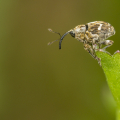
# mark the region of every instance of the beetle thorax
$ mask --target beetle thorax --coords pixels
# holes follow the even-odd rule
[[[75,34],[75,38],[80,40],[84,40],[86,30],[86,26],[84,25],[80,25],[76,26],[73,30]]]

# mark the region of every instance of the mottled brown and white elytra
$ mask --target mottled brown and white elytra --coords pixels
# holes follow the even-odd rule
[[[89,52],[90,55],[97,60],[98,60],[99,65],[100,64],[100,60],[96,55],[95,50],[97,50],[101,49],[102,46],[103,45],[107,45],[103,48],[102,49],[105,53],[106,52],[105,50],[106,48],[111,46],[113,43],[113,41],[111,40],[106,40],[106,39],[115,34],[115,30],[113,26],[110,24],[106,22],[102,21],[93,21],[95,22],[91,22],[86,24],[76,26],[75,28],[70,30],[67,32],[61,37],[60,33],[55,32],[50,29],[47,29],[50,31],[54,33],[56,33],[60,35],[59,44],[59,49],[61,49],[61,44],[64,37],[68,34],[69,34],[73,37],[77,39],[78,41],[83,42],[84,48],[87,52]],[[56,40],[54,41],[50,43],[49,44],[49,45],[56,41],[58,40]]]

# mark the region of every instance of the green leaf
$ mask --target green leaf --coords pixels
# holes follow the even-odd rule
[[[114,56],[113,54],[112,56],[105,52],[100,51],[96,52],[96,53],[99,58],[101,58],[101,64],[103,69],[106,76],[107,81],[110,89],[117,104],[117,120],[120,120],[120,51],[115,52]]]

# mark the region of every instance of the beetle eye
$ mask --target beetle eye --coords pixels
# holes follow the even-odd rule
[[[75,34],[72,30],[69,34],[73,37],[75,37]]]
[[[88,25],[84,25],[86,26],[86,32],[88,29]]]

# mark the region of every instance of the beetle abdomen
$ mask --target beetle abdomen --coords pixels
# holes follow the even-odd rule
[[[87,29],[86,33],[89,32],[89,33],[92,37],[93,40],[95,36],[95,39],[97,35],[99,41],[100,40],[104,40],[115,34],[115,31],[113,26],[110,26],[112,25],[108,23],[103,21],[97,21],[93,22],[87,23],[88,27],[88,31]]]

